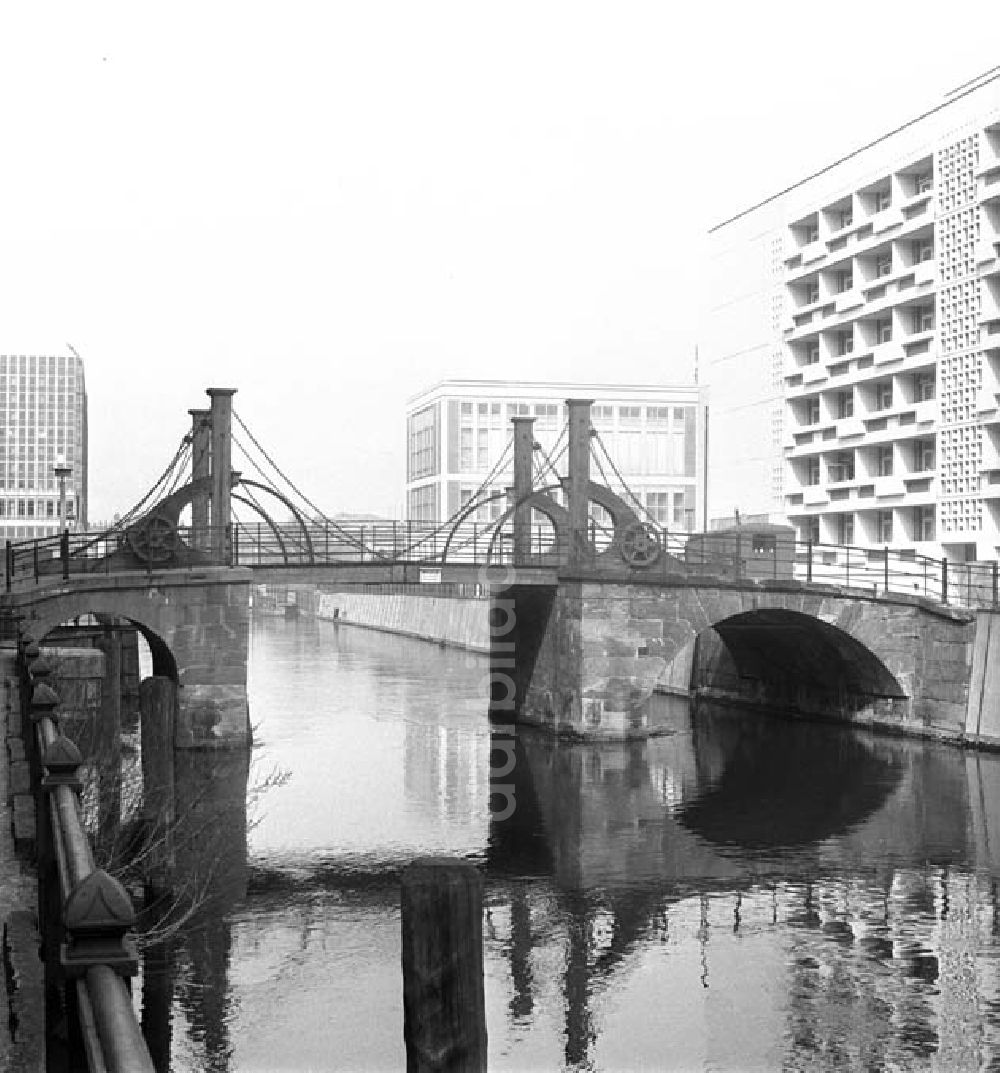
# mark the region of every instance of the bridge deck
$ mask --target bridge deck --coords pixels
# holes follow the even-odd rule
[[[595,539],[582,561],[572,560],[565,542],[547,540],[541,530],[533,534],[527,553],[512,566],[513,549],[504,532],[493,536],[474,524],[446,532],[413,523],[389,523],[377,526],[288,528],[252,540],[233,532],[225,553],[228,566],[246,568],[256,580],[343,585],[444,583],[553,586],[570,577],[652,584],[676,584],[680,577],[696,584],[698,577],[737,584],[747,581],[783,581],[921,598],[944,605],[995,608],[1000,606],[1000,576],[997,563],[953,563],[892,550],[806,543],[784,538],[768,542],[758,535],[673,533],[649,528],[656,554],[641,561],[627,558],[626,549]],[[5,588],[8,593],[30,590],[49,579],[74,580],[85,577],[170,573],[221,568],[205,532],[179,528],[158,535],[164,542],[137,542],[128,532],[86,533],[7,544]]]

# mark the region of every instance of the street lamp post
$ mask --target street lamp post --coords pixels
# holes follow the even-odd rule
[[[68,530],[66,512],[66,480],[72,473],[72,468],[64,463],[58,462],[54,468],[54,472],[59,484],[59,528],[61,532]]]

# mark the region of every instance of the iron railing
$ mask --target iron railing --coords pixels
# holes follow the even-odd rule
[[[524,554],[515,564],[513,528],[508,524],[465,522],[448,529],[432,523],[389,521],[351,525],[267,526],[227,526],[222,532],[184,527],[138,537],[130,531],[94,535],[70,533],[5,545],[5,589],[29,588],[45,579],[140,570],[196,568],[214,564],[259,568],[318,566],[332,568],[354,564],[481,565],[564,567],[570,564],[569,540],[546,525],[531,525]],[[689,533],[643,524],[659,553],[633,566],[635,576],[653,579],[695,574],[730,580],[793,580],[806,583],[838,585],[869,592],[920,596],[943,603],[971,608],[1000,606],[997,562],[957,562],[887,547],[878,548],[796,541],[790,534],[747,531]],[[589,544],[599,558],[593,566],[628,563],[609,526],[593,522],[588,529]]]

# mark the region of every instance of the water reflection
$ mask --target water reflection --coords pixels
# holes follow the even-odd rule
[[[251,831],[247,896],[234,884],[203,939],[181,938],[173,1006],[173,1069],[254,1070],[329,1068],[396,1069],[404,1067],[397,878],[404,862],[428,851],[467,855],[481,862],[487,880],[486,962],[490,1070],[575,1069],[978,1068],[999,1053],[1000,1007],[1000,758],[841,728],[783,723],[724,709],[689,710],[665,698],[673,733],[640,745],[569,745],[531,732],[517,736],[513,774],[517,807],[507,820],[492,823],[488,812],[490,739],[482,661],[415,642],[300,620],[255,624],[251,696],[263,743],[258,762],[292,770],[291,780],[266,797],[262,822]]]
[[[174,758],[177,825],[173,868],[166,889],[147,909],[147,948],[144,956],[141,1019],[156,1068],[162,1073],[174,1067],[170,1046],[179,1020],[187,1043],[196,1049],[199,1069],[221,1073],[230,1069],[233,1049],[230,1033],[233,997],[229,979],[233,911],[244,902],[247,891],[247,798],[248,766],[246,754],[226,751],[178,751]]]

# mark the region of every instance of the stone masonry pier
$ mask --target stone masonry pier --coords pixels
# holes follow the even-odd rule
[[[21,629],[41,642],[56,627],[89,614],[127,621],[136,627],[150,645],[154,676],[170,679],[176,687],[175,745],[180,748],[248,747],[247,661],[249,645],[249,601],[251,574],[247,569],[210,567],[194,571],[137,572],[74,577],[71,582],[47,582],[32,589],[9,594],[8,605],[21,619]]]

